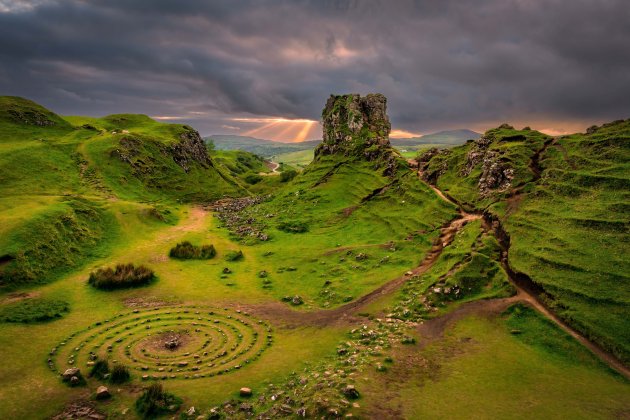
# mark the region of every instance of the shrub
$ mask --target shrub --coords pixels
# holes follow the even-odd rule
[[[287,182],[291,180],[297,176],[297,171],[293,170],[294,169],[291,169],[281,172],[280,177],[281,182]]]
[[[187,241],[185,241],[178,244],[170,250],[169,255],[171,258],[184,259],[211,259],[216,255],[216,251],[213,245],[208,245],[196,246]]]
[[[89,374],[89,377],[93,377],[101,380],[105,378],[105,375],[109,373],[109,365],[107,361],[108,360],[97,360],[93,366]]]
[[[298,221],[285,221],[287,222],[282,222],[277,225],[279,230],[291,233],[303,233],[308,231],[308,226],[306,223]]]
[[[124,365],[120,364],[115,364],[111,370],[109,381],[115,384],[120,384],[126,382],[130,379],[130,373],[128,367]]]
[[[29,299],[4,306],[0,311],[0,321],[6,322],[21,323],[42,322],[60,318],[69,311],[69,304],[63,300],[43,299]]]
[[[237,261],[243,259],[244,256],[241,250],[237,251],[231,251],[227,252],[224,258],[228,261]]]
[[[146,388],[141,396],[137,399],[135,404],[136,410],[141,417],[146,418],[154,418],[163,414],[176,412],[179,408],[181,406],[182,400],[172,394],[165,392],[161,384],[155,383]]]
[[[245,182],[246,182],[251,185],[257,184],[257,183],[261,182],[263,178],[262,177],[261,175],[255,174],[252,173],[245,176]]]
[[[90,273],[88,283],[94,287],[100,289],[108,290],[120,288],[136,287],[148,284],[155,278],[154,272],[148,268],[141,265],[136,267],[132,264],[119,264],[113,269],[109,267],[99,269],[94,272]]]

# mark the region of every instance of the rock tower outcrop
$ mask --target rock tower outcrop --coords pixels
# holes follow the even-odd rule
[[[323,141],[315,150],[315,158],[326,155],[341,155],[351,157],[356,157],[382,164],[386,167],[385,172],[394,173],[396,156],[390,144],[389,137],[391,126],[386,110],[387,100],[385,95],[378,94],[369,94],[363,97],[358,94],[331,95],[322,111]]]

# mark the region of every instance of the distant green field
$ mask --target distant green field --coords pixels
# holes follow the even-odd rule
[[[309,150],[305,150],[293,152],[288,153],[280,154],[274,157],[274,160],[278,162],[283,163],[300,168],[305,168],[313,159],[313,149]]]

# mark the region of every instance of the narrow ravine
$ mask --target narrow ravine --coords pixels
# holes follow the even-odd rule
[[[511,303],[525,302],[537,310],[567,333],[577,340],[605,363],[628,379],[630,379],[630,369],[617,358],[589,339],[569,325],[547,307],[540,298],[543,288],[534,282],[528,275],[516,271],[509,265],[510,236],[503,227],[499,218],[487,211],[483,212],[484,229],[494,235],[501,247],[501,263],[510,281],[517,290],[517,296],[504,301]],[[539,181],[542,174],[542,168],[539,161],[541,156],[549,146],[553,145],[558,140],[554,138],[545,142],[542,148],[536,151],[530,160],[529,167],[534,175],[533,182]],[[419,179],[432,189],[443,200],[457,206],[462,217],[480,217],[476,214],[468,213],[456,202],[448,197],[435,186],[430,184],[423,180],[421,171],[418,172]]]

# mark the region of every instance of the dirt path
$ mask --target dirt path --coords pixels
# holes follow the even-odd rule
[[[259,175],[266,176],[273,176],[281,174],[278,171],[280,164],[276,162],[270,161],[264,161],[265,165],[272,171],[268,173],[266,172],[260,172]]]
[[[206,216],[208,215],[208,211],[201,207],[192,207],[189,212],[188,219],[182,224],[177,226],[172,230],[182,232],[187,232],[198,231],[202,229],[205,221]]]
[[[243,308],[263,316],[283,321],[287,327],[294,328],[303,325],[319,325],[323,326],[332,324],[353,322],[357,318],[356,314],[367,305],[398,290],[405,282],[414,276],[418,276],[426,272],[433,266],[445,247],[451,244],[456,234],[469,222],[481,219],[481,215],[471,214],[463,214],[441,228],[439,237],[429,252],[418,266],[401,276],[391,280],[367,294],[347,304],[334,309],[313,311],[296,311],[284,304],[276,303],[261,305],[243,306]]]

